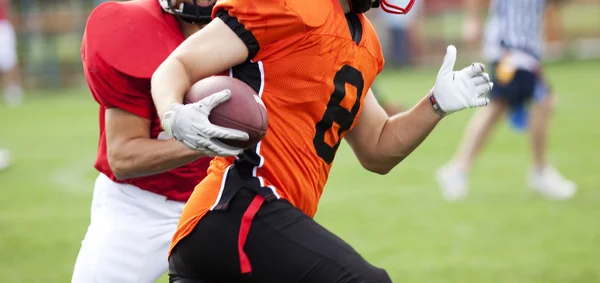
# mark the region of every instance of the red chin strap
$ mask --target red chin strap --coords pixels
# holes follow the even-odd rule
[[[415,3],[416,0],[411,0],[405,8],[392,4],[391,4],[389,0],[381,0],[381,9],[386,12],[393,14],[407,14],[411,9]]]

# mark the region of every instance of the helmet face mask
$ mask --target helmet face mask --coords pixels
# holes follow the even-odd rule
[[[172,14],[176,16],[182,20],[189,23],[196,24],[208,24],[212,19],[212,10],[216,2],[210,5],[206,6],[202,6],[198,5],[197,0],[193,0],[193,3],[189,3],[183,2],[176,6],[176,0],[158,0],[161,6],[165,12]]]
[[[416,0],[410,0],[406,7],[402,7],[389,3],[390,0],[350,0],[351,11],[355,13],[364,13],[372,8],[376,8],[380,7],[386,12],[394,14],[406,14],[410,11],[414,4]]]

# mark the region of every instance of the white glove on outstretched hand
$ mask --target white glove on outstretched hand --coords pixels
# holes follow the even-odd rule
[[[493,85],[488,74],[484,72],[485,66],[480,63],[475,63],[459,71],[454,71],[457,54],[456,48],[452,45],[447,47],[447,52],[442,65],[439,71],[433,91],[434,102],[438,104],[433,106],[438,108],[445,114],[449,114],[467,108],[486,106],[489,102],[488,98],[480,97],[491,90]]]
[[[227,89],[220,92],[210,95],[199,101],[194,103],[184,105],[180,104],[175,104],[165,113],[161,122],[163,129],[177,140],[181,142],[191,149],[199,151],[208,156],[233,156],[241,154],[243,149],[227,145],[217,139],[226,139],[246,141],[250,138],[247,133],[237,130],[223,127],[212,124],[209,120],[210,112],[218,105],[228,100],[231,96],[231,91]]]

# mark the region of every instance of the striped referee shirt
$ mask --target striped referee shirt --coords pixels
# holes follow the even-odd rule
[[[543,41],[543,24],[546,0],[491,0],[490,4],[484,44],[484,54],[487,60],[494,61],[499,59],[507,50],[519,50],[539,59],[542,53]]]

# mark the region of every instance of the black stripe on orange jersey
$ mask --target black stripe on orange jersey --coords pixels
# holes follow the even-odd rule
[[[233,32],[237,34],[240,39],[244,42],[248,49],[248,59],[254,58],[259,51],[260,47],[258,42],[253,34],[249,31],[241,24],[239,22],[237,18],[232,16],[225,10],[222,9],[216,12],[216,17],[220,18],[224,23],[228,25]]]
[[[243,188],[249,189],[264,197],[268,201],[278,198],[270,187],[264,187],[259,178],[255,173],[255,169],[260,167],[263,163],[262,156],[258,155],[260,143],[244,151],[241,155],[237,156],[233,164],[227,172],[225,183],[222,189],[221,196],[218,202],[212,210],[226,210],[232,198]],[[245,63],[233,67],[230,73],[233,77],[239,79],[253,88],[260,97],[263,83],[262,73],[260,67],[261,62],[254,62],[246,61]]]
[[[362,39],[363,33],[363,29],[362,24],[358,15],[353,13],[348,13],[350,14],[346,14],[346,18],[347,22],[353,41],[358,45]]]
[[[260,177],[256,176],[256,170],[262,166],[264,159],[259,155],[260,143],[240,154],[227,171],[225,182],[221,192],[221,198],[213,210],[226,210],[233,198],[243,189],[253,191],[256,195],[242,216],[238,238],[238,252],[240,264],[240,270],[241,274],[247,274],[252,272],[252,266],[244,249],[245,243],[252,225],[252,220],[264,202],[270,202],[278,198],[275,193],[271,188],[263,186]],[[247,60],[246,63],[233,67],[230,75],[250,85],[261,97],[262,93],[263,75],[260,66],[261,62],[253,63]]]
[[[263,158],[259,155],[260,141],[258,144],[239,155],[227,172],[225,184],[222,189],[221,196],[213,210],[225,210],[229,202],[241,188],[246,188],[254,191],[269,200],[278,197],[272,189],[268,187],[264,187],[255,170],[263,165]],[[250,86],[260,97],[262,94],[264,79],[264,75],[261,67],[262,62],[254,62],[249,60],[239,65],[232,67],[230,74],[233,77],[239,79]],[[220,18],[230,27],[246,45],[249,51],[249,58],[253,58],[259,49],[258,42],[253,34],[244,27],[235,16],[231,16],[226,10],[220,10],[215,15]]]
[[[249,85],[255,92],[261,96],[262,76],[260,69],[259,63],[253,63],[248,61],[244,63],[233,67],[230,73],[231,76],[240,80]]]
[[[243,189],[252,191],[257,194],[243,215],[238,237],[238,251],[240,263],[240,271],[243,275],[252,272],[252,266],[244,250],[244,246],[255,214],[264,202],[270,202],[278,198],[274,189],[265,186],[260,178],[256,174],[256,170],[262,166],[264,161],[262,157],[259,153],[261,142],[251,148],[244,151],[241,155],[237,156],[233,164],[228,169],[224,178],[224,183],[221,189],[219,200],[212,210],[227,210],[232,199]],[[239,79],[253,88],[253,89],[261,97],[264,86],[264,74],[262,68],[262,62],[253,62],[248,60],[244,63],[233,67],[230,73],[232,77]],[[247,46],[249,53],[249,59],[253,58],[258,52],[259,46],[257,41],[253,34],[240,24],[237,18],[231,16],[223,10],[217,12],[217,16],[223,20],[238,36]]]
[[[252,266],[244,250],[244,246],[254,217],[264,202],[270,202],[278,198],[273,189],[264,186],[260,178],[256,174],[256,170],[262,166],[264,159],[259,155],[260,143],[251,148],[244,151],[241,155],[237,156],[233,164],[227,169],[224,184],[221,190],[219,199],[213,210],[226,210],[234,197],[243,189],[253,191],[256,195],[252,202],[243,214],[238,237],[238,252],[240,264],[240,270],[241,274],[249,274],[252,270]],[[254,63],[248,61],[233,68],[230,73],[232,76],[241,80],[252,87],[260,96],[262,93],[263,75],[260,67],[261,61]]]

